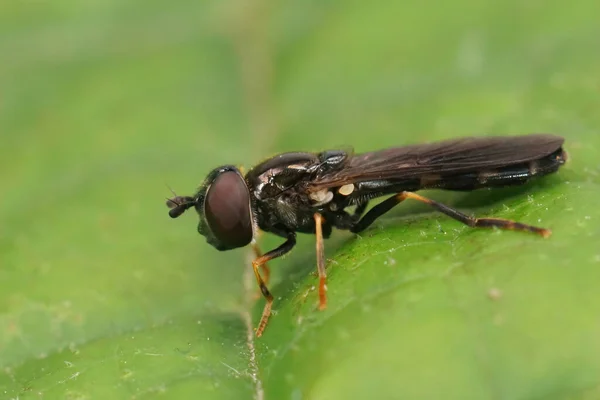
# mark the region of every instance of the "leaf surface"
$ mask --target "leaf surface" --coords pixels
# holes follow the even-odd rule
[[[0,177],[4,189],[0,206],[0,398],[14,399],[168,398],[255,399],[447,398],[470,399],[592,399],[599,397],[600,356],[599,241],[600,149],[598,102],[600,55],[599,4],[590,0],[563,4],[461,1],[452,3],[366,2],[229,3],[177,1],[168,3],[131,1],[83,3],[64,1],[33,5],[9,0],[0,14]],[[172,222],[163,203],[170,185],[180,194],[190,194],[210,169],[222,164],[253,164],[277,151],[314,150],[352,146],[359,152],[461,136],[547,132],[564,135],[571,160],[559,173],[519,188],[463,193],[423,192],[430,197],[475,215],[508,218],[553,229],[554,235],[548,240],[520,233],[470,229],[419,204],[405,202],[358,236],[338,232],[326,243],[329,306],[323,313],[316,310],[314,237],[302,236],[293,254],[271,263],[275,312],[262,339],[251,336],[264,303],[249,301],[259,290],[248,284],[247,254],[243,251],[215,252],[196,232],[197,217],[192,213]],[[264,236],[263,251],[276,246],[279,239]]]

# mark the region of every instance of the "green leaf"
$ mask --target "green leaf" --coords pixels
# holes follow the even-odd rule
[[[0,17],[0,177],[4,188],[0,205],[0,398],[89,399],[96,398],[311,399],[386,398],[517,399],[594,399],[600,397],[600,303],[596,288],[600,278],[600,210],[599,52],[598,3],[590,0],[562,4],[508,1],[502,2],[330,2],[140,2],[5,2]],[[316,311],[314,236],[304,235],[291,255],[271,262],[274,312],[263,338],[252,336],[264,303],[254,286],[245,251],[216,252],[196,232],[197,217],[190,213],[173,222],[163,206],[171,185],[180,195],[192,192],[210,169],[222,164],[253,163],[277,151],[325,149],[352,145],[357,152],[466,135],[517,134],[546,131],[564,136],[571,160],[559,173],[518,188],[468,193],[425,192],[428,196],[474,215],[507,218],[553,229],[549,240],[521,233],[470,229],[419,204],[403,203],[358,237],[339,231],[327,243],[328,309]],[[276,246],[281,240],[265,235],[262,250]]]

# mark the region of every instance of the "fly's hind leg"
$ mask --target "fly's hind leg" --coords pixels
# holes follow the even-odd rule
[[[387,199],[373,208],[359,221],[350,229],[354,234],[362,231],[372,224],[376,219],[390,210],[396,205],[407,199],[413,199],[427,204],[450,217],[471,227],[482,227],[486,228],[495,227],[500,229],[529,232],[537,234],[546,238],[551,235],[551,230],[528,225],[514,221],[496,218],[475,218],[467,215],[457,210],[435,201],[412,192],[401,192]]]
[[[365,202],[358,203],[352,215],[352,219],[355,221],[359,221],[361,216],[363,215],[368,205],[368,201],[363,201]]]

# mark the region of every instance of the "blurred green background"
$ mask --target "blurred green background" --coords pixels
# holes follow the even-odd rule
[[[362,399],[600,399],[600,325],[599,273],[600,115],[600,2],[589,0],[570,2],[526,1],[361,1],[80,1],[28,2],[9,0],[0,4],[0,399]],[[316,312],[314,238],[304,235],[293,254],[272,263],[276,313],[262,338],[251,337],[264,303],[247,301],[258,290],[244,282],[248,254],[242,250],[219,254],[195,232],[196,216],[191,213],[173,222],[163,202],[170,194],[167,184],[181,194],[191,194],[212,167],[233,162],[249,166],[274,152],[352,146],[358,151],[466,135],[517,134],[548,131],[565,136],[572,161],[558,174],[524,188],[461,194],[429,194],[474,214],[512,218],[554,229],[549,240],[508,232],[473,231],[415,204],[404,204],[358,238],[341,232],[326,244],[329,273],[329,309]],[[279,241],[266,236],[265,250]]]

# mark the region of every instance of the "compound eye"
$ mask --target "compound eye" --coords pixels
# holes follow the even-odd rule
[[[242,247],[250,243],[253,235],[249,191],[244,179],[236,172],[232,171],[227,171],[220,174],[209,187],[204,204],[204,214],[209,228],[223,250]]]

